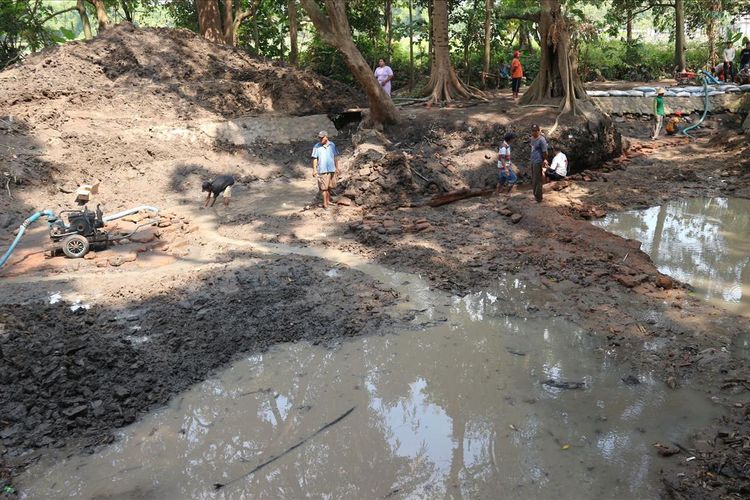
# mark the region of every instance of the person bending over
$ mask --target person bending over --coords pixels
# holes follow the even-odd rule
[[[204,205],[204,207],[209,207],[209,201],[211,201],[210,206],[213,207],[217,198],[221,194],[223,194],[223,204],[227,206],[231,197],[231,191],[235,181],[234,177],[230,175],[221,175],[210,181],[204,181],[202,185],[202,192],[209,192]],[[211,199],[213,194],[213,201]]]

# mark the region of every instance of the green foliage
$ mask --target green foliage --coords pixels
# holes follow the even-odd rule
[[[599,40],[595,42],[585,43],[581,48],[579,58],[579,71],[584,80],[592,80],[600,75],[608,80],[648,81],[672,76],[674,69],[674,49],[671,45],[659,44],[648,44],[637,40],[630,43],[618,40]],[[695,70],[704,68],[708,60],[708,49],[704,43],[689,43],[686,52],[687,67]]]
[[[44,23],[51,17],[54,12],[51,5],[41,0],[0,0],[0,69],[21,59],[25,53],[37,51],[47,46],[57,43],[62,43],[68,40],[67,33],[45,27]]]

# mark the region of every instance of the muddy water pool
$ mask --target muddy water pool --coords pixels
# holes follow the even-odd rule
[[[648,253],[660,271],[692,286],[696,295],[713,304],[734,313],[750,317],[750,200],[735,198],[696,198],[674,201],[644,210],[637,210],[611,214],[596,224],[605,229],[623,237],[640,241],[644,252]],[[741,355],[750,359],[750,333],[738,339],[737,346]]]
[[[172,400],[168,406],[120,432],[117,442],[90,456],[74,456],[54,464],[44,462],[26,472],[21,479],[23,498],[298,498],[305,497],[344,498],[656,498],[660,490],[658,472],[664,460],[684,460],[684,455],[669,459],[658,457],[653,444],[683,441],[691,430],[705,426],[718,412],[703,395],[685,389],[671,391],[645,373],[632,373],[609,363],[594,340],[563,319],[516,313],[532,291],[519,282],[499,283],[495,291],[452,297],[432,290],[417,276],[392,272],[376,265],[348,262],[398,290],[406,300],[397,310],[412,322],[405,331],[344,341],[332,350],[304,343],[281,345],[265,353],[244,357],[222,372]],[[549,380],[585,383],[584,389],[562,389],[542,383]],[[630,386],[621,379],[634,374],[641,382]],[[333,265],[327,279],[336,279],[340,268]],[[329,428],[317,431],[343,415],[347,415]],[[266,462],[256,473],[244,475]],[[215,491],[213,483],[227,484]]]

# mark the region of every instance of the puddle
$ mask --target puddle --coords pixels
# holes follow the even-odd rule
[[[351,260],[350,264],[393,287],[407,300],[399,306],[399,313],[411,317],[417,330],[349,340],[330,350],[304,343],[278,346],[265,353],[246,357],[219,374],[173,399],[168,406],[120,432],[118,441],[93,456],[75,456],[53,464],[40,463],[19,477],[23,498],[144,498],[173,499],[312,497],[339,498],[438,498],[451,497],[496,498],[501,490],[503,498],[614,498],[657,497],[661,489],[657,473],[666,459],[657,456],[653,443],[681,442],[720,413],[704,395],[683,389],[671,391],[645,373],[637,374],[641,384],[627,386],[621,379],[629,375],[600,356],[598,343],[561,318],[521,318],[506,315],[509,301],[524,301],[528,290],[516,283],[500,283],[494,292],[453,297],[432,291],[418,276],[391,271],[375,265]],[[585,382],[585,389],[568,390],[541,383],[548,380]],[[353,408],[352,412],[327,430],[315,433]],[[279,457],[249,477],[243,475],[275,457]],[[213,483],[231,483],[218,492]]]
[[[621,236],[642,242],[642,250],[648,254],[660,271],[692,285],[697,295],[711,303],[735,313],[750,316],[750,200],[729,198],[696,199],[671,201],[664,205],[642,210],[610,214],[604,220],[594,223],[605,229]]]

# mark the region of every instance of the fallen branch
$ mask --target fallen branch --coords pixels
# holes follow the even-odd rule
[[[475,189],[464,189],[453,191],[440,195],[434,196],[427,204],[432,207],[437,207],[457,201],[469,198],[489,195],[495,192],[493,188],[479,188]]]
[[[278,455],[272,456],[271,458],[260,464],[248,472],[225,483],[214,483],[213,487],[217,490],[236,482],[249,476],[301,446],[308,441],[344,419],[353,412],[356,407],[352,407],[336,419],[326,424],[309,436],[301,440]]]
[[[411,171],[421,178],[426,182],[430,183],[432,181],[421,174],[416,170],[414,169]]]

